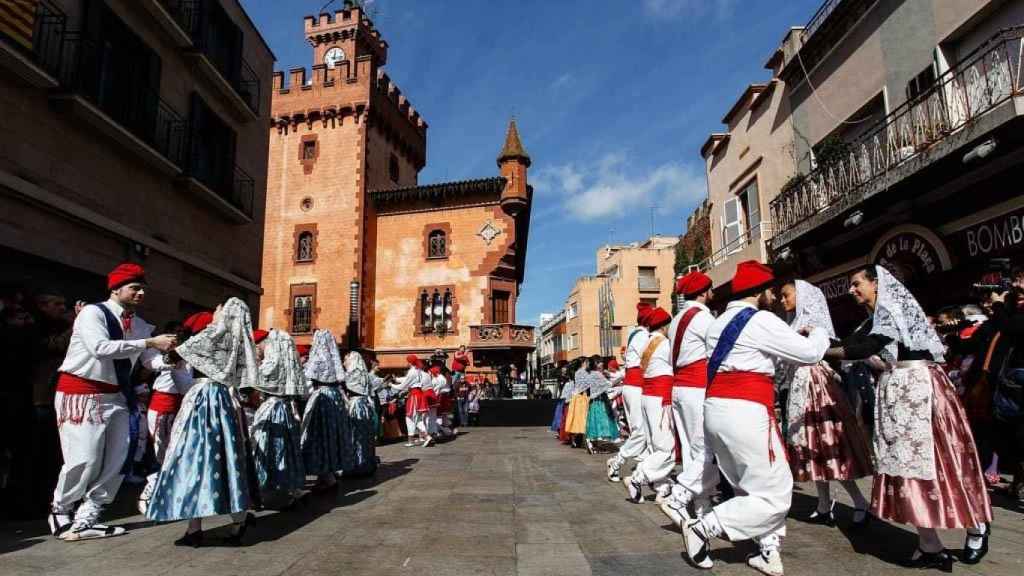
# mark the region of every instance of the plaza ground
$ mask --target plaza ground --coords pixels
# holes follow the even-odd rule
[[[604,457],[560,445],[545,428],[472,428],[455,441],[426,449],[389,445],[378,450],[384,464],[375,479],[345,481],[337,494],[313,496],[307,505],[288,512],[261,512],[241,548],[211,547],[196,549],[176,547],[171,543],[184,532],[184,523],[155,526],[134,513],[127,492],[118,499],[111,523],[127,527],[131,533],[117,539],[63,544],[50,537],[42,523],[0,526],[0,576],[63,575],[174,575],[259,576],[336,574],[441,576],[445,575],[550,576],[605,575],[668,575],[700,572],[683,561],[681,536],[651,501],[637,506],[626,501],[622,486],[604,480]],[[838,507],[840,528],[810,525],[795,519],[809,513],[816,499],[813,485],[798,485],[783,552],[787,575],[832,574],[846,576],[912,573],[897,563],[914,549],[915,537],[908,529],[878,522],[860,535],[847,530],[851,511],[846,501]],[[954,573],[1005,576],[1024,574],[1024,514],[1009,510],[1010,503],[997,499],[990,555],[978,566],[955,565]],[[715,542],[713,574],[756,575],[744,564],[752,545]],[[957,550],[964,544],[960,533],[943,534],[946,545]],[[220,517],[206,528],[223,527],[228,519]]]

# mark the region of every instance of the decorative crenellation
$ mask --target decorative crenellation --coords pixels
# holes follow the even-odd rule
[[[424,134],[428,126],[406,97],[402,94],[401,90],[389,77],[383,70],[377,70],[377,76],[376,89],[378,94],[385,96],[397,109],[400,115],[405,116],[413,127]]]
[[[333,13],[321,13],[317,16],[306,16],[304,20],[304,27],[306,36],[311,45],[315,47],[327,43],[332,43],[354,39],[373,54],[377,59],[377,65],[384,65],[386,61],[388,45],[371,21],[359,7],[346,0],[344,9],[338,10]]]

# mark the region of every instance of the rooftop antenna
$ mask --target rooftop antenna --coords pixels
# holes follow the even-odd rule
[[[655,206],[651,204],[650,209],[650,234],[652,238],[655,234]]]

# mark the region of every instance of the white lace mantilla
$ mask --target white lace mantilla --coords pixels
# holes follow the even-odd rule
[[[930,480],[936,479],[932,417],[933,392],[930,372],[925,362],[918,366],[908,367],[898,367],[883,373],[879,380],[875,414],[875,429],[874,442],[877,472],[900,477]]]
[[[345,372],[338,347],[333,335],[330,330],[322,329],[315,332],[311,348],[305,368],[305,376],[312,380],[325,383],[336,383],[345,380]]]
[[[789,393],[787,403],[787,432],[786,436],[788,445],[806,446],[805,421],[805,414],[808,395],[811,383],[811,366],[800,366],[787,372],[793,375],[789,382]]]
[[[234,389],[256,387],[259,377],[259,371],[252,334],[251,318],[247,305],[239,299],[232,297],[215,313],[214,321],[203,330],[190,338],[176,348],[177,353],[191,366],[212,380]]]
[[[884,360],[892,364],[898,361],[898,347],[901,342],[906,349],[916,351],[928,351],[936,362],[943,362],[945,349],[935,330],[929,323],[923,310],[915,298],[904,285],[882,266],[875,266],[878,280],[877,297],[872,323],[871,333],[888,337],[892,340],[880,353]]]
[[[307,382],[297,349],[291,335],[281,330],[272,329],[266,341],[263,361],[259,366],[261,379],[257,388],[263,392],[274,395],[295,396],[305,397],[308,393]]]

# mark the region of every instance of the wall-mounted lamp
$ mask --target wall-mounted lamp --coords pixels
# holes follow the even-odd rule
[[[864,217],[864,213],[859,210],[852,212],[845,220],[844,223],[844,227],[849,228],[855,227],[859,225],[863,222]]]
[[[994,138],[989,138],[975,147],[969,152],[963,156],[962,161],[965,164],[984,159],[992,153],[997,148],[998,144],[997,140]]]

